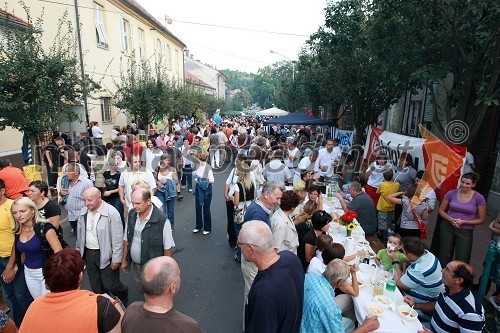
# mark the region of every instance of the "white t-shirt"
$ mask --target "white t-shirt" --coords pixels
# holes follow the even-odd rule
[[[272,160],[266,164],[264,168],[264,175],[267,181],[275,181],[281,184],[285,184],[285,180],[290,179],[292,175],[288,167],[287,167],[279,160]]]
[[[285,159],[285,165],[289,168],[295,168],[299,165],[300,159],[300,151],[296,146],[293,150],[289,150],[288,155],[289,153],[289,157]],[[290,159],[290,157],[295,157],[295,160],[294,158],[293,163]]]
[[[299,180],[300,182],[300,175],[302,170],[307,170],[310,172],[317,172],[318,170],[318,160],[317,160],[312,164],[309,156],[302,158],[294,174],[293,182],[294,186]]]
[[[322,176],[332,176],[334,172],[335,167],[332,166],[332,163],[339,160],[341,155],[341,151],[339,147],[333,147],[332,152],[328,152],[327,148],[320,149],[318,159],[318,173]],[[326,168],[325,172],[322,168]]]

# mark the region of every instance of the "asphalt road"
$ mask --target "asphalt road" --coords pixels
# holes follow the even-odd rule
[[[223,193],[226,179],[230,169],[215,173],[215,182],[213,186],[213,195],[211,207],[212,219],[212,231],[209,235],[195,234],[191,233],[195,226],[195,215],[194,196],[187,189],[181,190],[185,198],[181,201],[177,201],[175,205],[175,229],[173,234],[176,245],[173,256],[179,264],[181,272],[181,288],[174,301],[174,307],[179,311],[196,319],[204,331],[208,333],[230,333],[241,332],[242,328],[243,298],[244,285],[239,263],[233,259],[234,251],[228,246],[226,230],[226,211]],[[140,301],[144,300],[143,294],[139,293],[133,281],[132,274],[121,272],[121,279],[129,288],[129,302]],[[63,226],[65,240],[73,247],[75,243],[75,237],[71,235],[69,223],[65,222]],[[81,289],[91,289],[85,273]]]

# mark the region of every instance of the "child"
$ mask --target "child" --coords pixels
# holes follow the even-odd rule
[[[378,218],[378,229],[380,238],[383,243],[387,240],[388,233],[388,229],[392,221],[394,214],[395,204],[391,202],[387,199],[390,194],[396,193],[399,189],[399,182],[395,182],[393,179],[394,174],[391,168],[383,173],[383,176],[385,181],[381,182],[377,190],[377,194],[380,194],[379,200],[377,204]]]
[[[401,246],[401,238],[398,234],[394,234],[391,236],[389,236],[386,249],[382,249],[377,253],[376,260],[377,265],[384,264],[388,270],[390,269],[394,261],[398,261],[403,272],[406,267],[407,258],[404,254],[400,252]]]
[[[316,256],[311,259],[307,272],[310,273],[322,274],[327,266],[323,262],[322,256],[322,252],[327,246],[333,242],[333,238],[329,235],[321,235],[317,237],[315,242],[316,250]]]

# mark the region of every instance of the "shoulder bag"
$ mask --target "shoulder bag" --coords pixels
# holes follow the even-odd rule
[[[238,182],[238,184],[241,184],[242,191],[243,193],[244,205],[241,209],[237,207],[234,208],[234,223],[238,224],[242,224],[244,221],[244,216],[246,212],[247,208],[246,197],[246,190],[243,184],[243,183]]]

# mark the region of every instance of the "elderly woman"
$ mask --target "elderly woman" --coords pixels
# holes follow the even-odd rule
[[[17,257],[24,261],[24,271],[26,284],[34,300],[48,292],[45,286],[45,281],[42,273],[42,269],[45,259],[45,252],[43,248],[43,244],[42,233],[54,252],[61,251],[61,245],[59,241],[53,225],[47,220],[42,219],[34,202],[28,198],[19,198],[12,203],[11,211],[14,218],[14,232],[16,236],[15,249],[18,252]]]
[[[76,249],[68,248],[60,251],[49,258],[46,262],[43,271],[47,286],[51,292],[34,301],[29,308],[18,332],[26,332],[49,333],[61,331],[61,328],[76,333],[121,332],[121,319],[124,313],[120,302],[105,294],[101,295],[95,294],[87,290],[80,290],[84,268],[84,264],[80,254]]]
[[[274,212],[270,219],[272,232],[274,241],[274,247],[279,252],[287,250],[297,254],[297,248],[299,244],[298,234],[293,221],[291,220],[290,215],[295,209],[298,206],[300,199],[299,195],[294,191],[285,191],[282,196],[280,206],[280,208]]]

